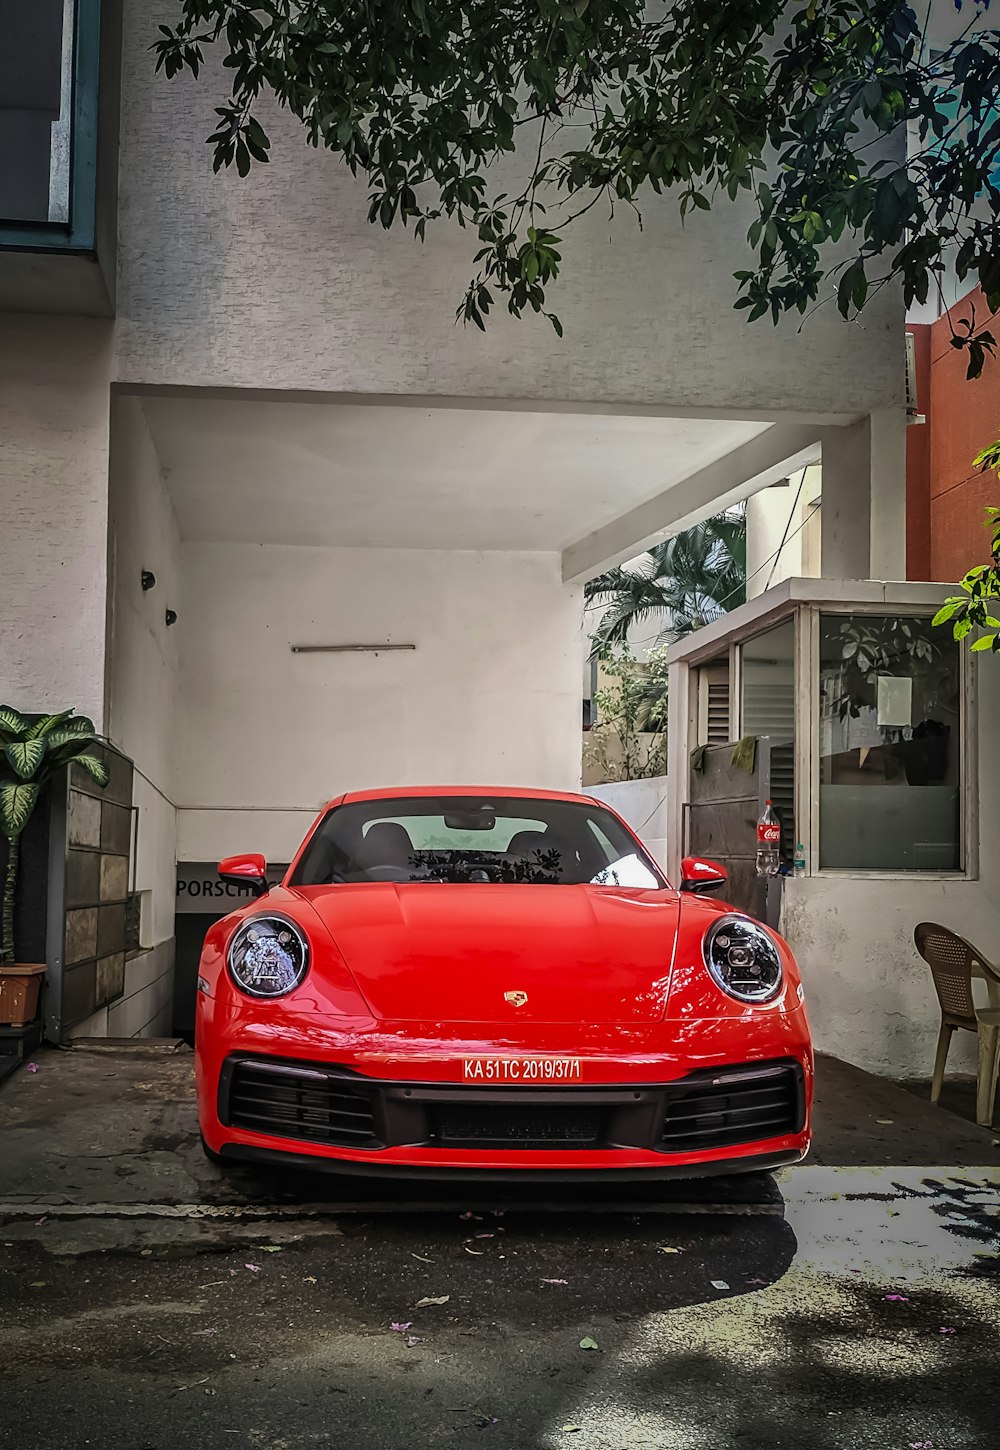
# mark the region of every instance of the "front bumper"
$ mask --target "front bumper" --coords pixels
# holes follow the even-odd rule
[[[642,1053],[582,1053],[594,1045],[575,1039],[572,1051],[585,1057],[582,1080],[567,1087],[471,1086],[461,1081],[460,1054],[485,1048],[482,1035],[472,1033],[467,1043],[438,1043],[434,1052],[425,1035],[404,1044],[396,1033],[390,1054],[385,1032],[363,1037],[263,1035],[258,1027],[214,1032],[201,1023],[196,1045],[201,1129],[208,1149],[223,1156],[261,1162],[274,1160],[349,1173],[452,1179],[467,1174],[481,1181],[592,1178],[645,1179],[764,1169],[799,1160],[808,1149],[813,1060],[803,1013],[791,1013],[772,1019],[776,1031],[752,1034],[742,1045],[726,1040],[715,1053],[678,1051],[677,1042],[647,1045]],[[535,1046],[517,1044],[520,1054],[554,1052],[558,1045],[550,1040]],[[511,1043],[493,1043],[492,1053],[511,1053]]]

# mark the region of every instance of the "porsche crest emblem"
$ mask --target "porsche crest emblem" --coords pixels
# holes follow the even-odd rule
[[[528,997],[527,993],[522,990],[512,990],[504,993],[504,1000],[515,1007],[521,1007],[527,1003]]]

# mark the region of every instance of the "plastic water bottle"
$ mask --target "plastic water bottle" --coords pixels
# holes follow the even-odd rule
[[[793,868],[795,877],[804,877],[806,874],[806,858],[804,845],[800,842],[795,845],[794,862]]]
[[[779,873],[781,828],[779,819],[773,808],[771,800],[767,800],[756,827],[756,871],[758,876],[775,876]]]

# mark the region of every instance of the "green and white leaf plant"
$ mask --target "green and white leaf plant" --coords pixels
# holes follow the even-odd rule
[[[9,706],[0,706],[0,832],[7,840],[7,854],[0,915],[0,968],[17,963],[14,935],[14,908],[18,877],[22,836],[48,780],[70,763],[78,765],[102,788],[108,784],[108,768],[93,751],[99,744],[94,722],[70,709],[30,720]]]

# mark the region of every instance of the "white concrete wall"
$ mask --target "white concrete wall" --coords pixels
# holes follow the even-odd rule
[[[214,107],[228,94],[213,46],[201,80],[155,76],[149,51],[159,23],[177,20],[173,0],[133,0],[125,6],[120,207],[119,376],[122,381],[383,393],[523,398],[822,414],[863,412],[902,401],[901,301],[889,288],[866,311],[864,329],[846,327],[832,306],[773,330],[768,322],[748,327],[734,302],[733,271],[747,264],[746,228],[752,216],[746,204],[719,203],[712,214],[692,213],[682,228],[675,197],[642,199],[643,231],[627,207],[610,224],[602,207],[572,226],[564,245],[564,277],[550,297],[566,328],[563,341],[540,319],[515,322],[501,304],[485,335],[453,324],[470,273],[476,240],[453,224],[432,225],[423,247],[408,233],[368,225],[367,183],[352,178],[339,158],[310,148],[296,120],[265,106],[260,113],[272,139],[271,162],[241,180],[234,171],[214,175],[206,137],[215,127]],[[517,191],[518,175],[496,173],[496,191]]]
[[[108,398],[111,358],[111,328],[103,321],[0,315],[0,701],[29,712],[74,708],[103,726],[104,706],[107,522]]]
[[[566,789],[579,787],[579,591],[561,584],[557,555],[184,544],[177,630],[180,643],[180,713],[173,757],[174,792],[179,806],[179,860],[212,860],[230,852],[261,850],[273,861],[287,860],[324,801],[349,788],[432,783],[515,784]],[[292,655],[291,643],[382,642],[415,643],[413,653]]]
[[[819,465],[806,469],[804,480],[801,471],[792,477],[786,486],[765,488],[749,498],[746,505],[747,577],[747,598],[753,598],[789,577],[819,577],[821,564],[820,553],[821,519],[819,505],[822,486],[822,470]]]
[[[166,607],[176,608],[179,595],[179,535],[155,451],[137,400],[120,396],[113,402],[109,521],[110,627],[108,682],[108,731],[115,744],[135,762],[134,802],[138,809],[134,882],[142,897],[141,942],[147,953],[127,963],[125,999],[108,1010],[108,1031],[117,1036],[166,1034],[171,1027],[176,841],[176,813],[170,791],[171,748],[176,719],[178,653],[175,629],[165,626]],[[156,585],[146,593],[140,585],[143,568],[155,574]]]
[[[666,866],[668,781],[666,775],[646,779],[611,783],[588,787],[585,793],[603,802],[616,811],[638,835],[660,866]]]
[[[997,902],[1000,897],[1000,760],[991,746],[1000,705],[1000,669],[990,656],[979,663],[978,712],[981,734],[978,789],[980,879],[974,880],[891,879],[817,877],[786,881],[782,930],[792,944],[803,971],[810,1019],[818,1047],[875,1072],[904,1077],[931,1076],[940,1015],[929,969],[913,948],[913,929],[920,920],[937,921],[973,941],[993,962],[1000,961],[997,937]],[[971,1033],[957,1033],[949,1059],[948,1072],[975,1072],[975,1041]],[[985,1003],[985,983],[975,988]]]

